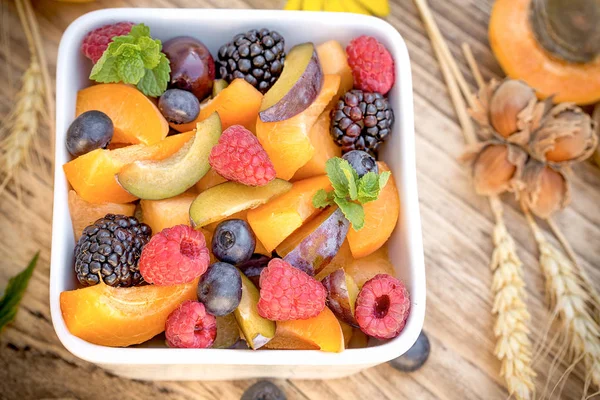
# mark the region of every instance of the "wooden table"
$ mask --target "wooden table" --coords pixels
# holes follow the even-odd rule
[[[490,235],[493,221],[486,199],[476,196],[472,190],[466,168],[457,160],[464,148],[464,142],[437,63],[416,8],[411,0],[394,0],[388,21],[400,31],[407,43],[412,61],[415,97],[417,168],[428,283],[426,329],[432,344],[432,353],[426,365],[415,373],[403,374],[384,364],[348,378],[328,381],[308,380],[277,381],[291,399],[502,399],[508,396],[498,372],[500,365],[493,355],[491,276],[488,265],[492,248]],[[0,260],[0,287],[4,286],[8,278],[24,267],[36,250],[41,249],[41,259],[15,322],[2,332],[0,339],[0,399],[58,398],[92,398],[237,399],[253,381],[216,382],[145,382],[122,379],[71,355],[58,341],[50,320],[48,298],[52,185],[47,179],[24,173],[19,177],[24,183],[24,208],[19,208],[12,191],[0,199]],[[577,167],[573,181],[574,203],[556,218],[572,243],[581,263],[592,275],[595,282],[600,282],[600,208],[600,171],[589,162]],[[465,75],[470,76],[460,52],[460,42],[470,42],[486,79],[503,75],[489,50],[486,28],[492,0],[429,0],[436,18]],[[225,7],[226,1],[208,0],[110,0],[79,4],[40,0],[34,3],[51,68],[53,73],[61,32],[78,16],[94,9],[112,7]],[[519,245],[519,253],[524,263],[529,295],[528,305],[532,314],[532,337],[537,342],[549,317],[543,293],[544,282],[539,270],[536,247],[523,217],[512,203],[506,210],[507,224]],[[0,115],[7,115],[19,78],[28,63],[27,44],[17,20],[14,4],[9,0],[1,0],[2,6],[1,30],[7,29],[11,52],[0,51],[0,69],[3,75]],[[577,368],[571,375],[563,391],[562,398],[580,398],[584,372]],[[283,1],[257,0],[233,0],[227,2],[229,7],[280,8]],[[538,387],[543,388],[551,360],[550,356],[537,360]],[[49,153],[44,155],[49,163],[53,157]]]

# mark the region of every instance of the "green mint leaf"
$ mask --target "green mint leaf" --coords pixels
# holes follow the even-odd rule
[[[359,181],[358,175],[355,169],[351,166],[347,160],[341,159],[338,165],[341,171],[345,177],[347,182],[348,195],[350,196],[351,200],[356,200],[358,196],[357,182]]]
[[[134,25],[131,30],[129,35],[130,35],[136,39],[146,36],[150,36],[150,28],[144,24],[142,23],[140,24]]]
[[[138,45],[140,49],[141,53],[141,57],[143,61],[144,68],[149,69],[153,69],[159,64],[160,60],[160,48],[161,46],[160,41],[154,40],[149,37],[141,37],[138,41]]]
[[[343,198],[335,197],[334,200],[349,221],[352,225],[354,230],[357,231],[363,228],[365,216],[363,207],[359,204],[349,201]]]
[[[321,189],[316,192],[314,196],[313,195],[312,203],[315,208],[323,208],[328,206],[331,205],[333,200],[334,196],[333,192],[327,192],[323,189]]]
[[[8,284],[0,301],[0,331],[6,325],[13,320],[16,315],[20,301],[21,301],[38,260],[39,256],[39,252],[38,252],[23,271],[9,280]]]
[[[377,174],[373,172],[369,172],[360,178],[358,185],[358,201],[362,204],[370,202],[376,200],[379,194],[379,182],[380,180]]]
[[[389,171],[383,171],[379,176],[379,190],[382,190],[386,185],[391,175],[391,172]]]
[[[162,47],[161,41],[150,38],[150,30],[144,23],[132,27],[130,34],[115,37],[91,71],[90,79],[103,83],[113,83],[120,82],[137,85],[138,89],[148,96],[158,97],[166,90],[169,79],[170,71],[169,61],[161,51]]]
[[[153,69],[145,69],[145,73],[141,80],[138,82],[137,87],[141,92],[150,97],[158,97],[166,90],[169,79],[170,71],[170,66],[169,61],[163,53],[160,53],[160,57],[159,64]]]
[[[135,44],[137,39],[130,35],[123,35],[121,36],[117,36],[112,38],[112,42],[109,45],[109,49],[111,46],[115,48],[122,44]]]
[[[341,161],[344,161],[340,158],[332,158],[326,161],[325,169],[333,188],[334,188],[336,198],[337,197],[345,198],[349,195],[348,184],[348,180],[346,176],[340,167]]]
[[[126,47],[120,54],[116,61],[118,75],[121,81],[128,84],[136,84],[141,80],[145,73],[144,64],[140,52],[132,47]],[[124,45],[122,48],[126,46],[133,46],[131,45]]]
[[[109,56],[106,50],[98,61],[93,67],[90,74],[90,79],[100,83],[113,83],[120,82],[119,76],[116,63],[117,59],[114,57]]]

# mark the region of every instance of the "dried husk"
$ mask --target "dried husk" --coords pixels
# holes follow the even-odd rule
[[[478,194],[487,196],[500,194],[507,191],[512,192],[518,192],[522,187],[522,172],[528,157],[526,152],[518,146],[510,143],[504,143],[498,140],[491,140],[486,142],[475,144],[463,155],[462,160],[472,163],[472,176],[475,189]]]
[[[537,159],[545,162],[560,163],[567,163],[578,162],[589,158],[597,147],[598,137],[595,131],[595,121],[579,107],[572,103],[561,103],[551,109],[538,130],[534,134],[530,143],[530,153]]]
[[[486,140],[493,138],[503,139],[525,147],[530,140],[531,132],[539,126],[548,109],[548,101],[538,102],[534,90],[521,81],[506,79],[501,82],[492,79],[488,85],[481,87],[473,106],[469,110],[470,116],[480,125],[480,135]]]
[[[570,203],[571,199],[570,186],[567,177],[562,169],[555,168],[535,160],[531,159],[526,165],[523,171],[522,178],[522,190],[518,195],[528,208],[536,215],[541,218],[547,218],[555,212],[564,208]]]

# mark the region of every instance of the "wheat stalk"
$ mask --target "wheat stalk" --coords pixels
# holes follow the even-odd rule
[[[52,148],[53,138],[54,99],[52,97],[52,89],[45,58],[41,37],[36,19],[29,0],[16,0],[15,4],[23,30],[29,44],[30,56],[30,64],[21,79],[22,85],[16,96],[13,107],[8,116],[0,128],[0,196],[4,193],[9,183],[15,182],[16,197],[20,200],[21,186],[16,181],[21,167],[32,170],[34,160],[39,168],[37,172],[45,173],[44,180],[48,181],[50,177],[39,149],[38,141],[41,128],[44,122],[48,122],[50,135],[50,143]],[[10,49],[6,39],[6,32],[3,31],[2,45],[7,57]]]
[[[491,197],[490,202],[496,221],[493,233],[495,248],[492,254],[491,267],[493,272],[492,289],[494,296],[493,312],[496,316],[496,322],[494,326],[494,334],[497,340],[494,353],[501,362],[501,375],[505,379],[509,393],[519,399],[531,399],[535,389],[534,379],[536,375],[531,367],[532,353],[532,347],[527,326],[530,316],[525,303],[525,283],[523,279],[522,263],[517,254],[514,240],[507,230],[504,222],[502,206],[497,197]]]
[[[497,196],[490,196],[489,201],[496,220],[493,236],[495,247],[492,255],[491,266],[493,273],[492,289],[494,296],[493,312],[496,316],[494,331],[497,341],[494,353],[501,362],[501,376],[505,379],[508,392],[519,400],[530,400],[535,394],[535,386],[533,381],[536,375],[531,366],[532,352],[528,329],[526,325],[530,317],[525,302],[525,283],[522,276],[522,264],[517,254],[514,241],[506,229],[503,217],[502,204]],[[466,142],[471,145],[478,141],[472,122],[468,113],[466,103],[473,107],[474,98],[451,53],[435,21],[425,0],[415,0],[426,27],[458,117]],[[473,73],[479,78],[478,69]]]
[[[586,289],[586,285],[572,261],[548,241],[528,210],[524,208],[523,210],[538,246],[540,253],[540,265],[546,280],[546,292],[551,305],[554,309],[553,316],[561,321],[561,332],[563,336],[562,346],[552,363],[557,364],[561,355],[565,354],[571,362],[566,372],[556,383],[549,396],[551,396],[562,380],[579,362],[583,362],[586,372],[586,392],[590,382],[600,389],[600,327],[594,318],[594,313],[600,309],[600,305],[589,293]]]
[[[0,194],[2,194],[9,182],[15,178],[20,166],[31,167],[31,159],[30,154],[34,143],[34,139],[40,127],[40,118],[44,113],[44,95],[40,85],[41,73],[38,61],[34,57],[22,78],[22,86],[17,94],[13,109],[0,129]]]

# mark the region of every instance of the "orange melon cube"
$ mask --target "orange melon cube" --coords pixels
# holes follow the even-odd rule
[[[250,131],[255,132],[255,126],[263,96],[257,89],[243,79],[235,79],[214,98],[209,100],[201,105],[200,113],[195,121],[185,124],[171,124],[172,128],[180,132],[183,132],[194,129],[197,123],[209,117],[213,112],[217,112],[221,120],[222,131],[233,125],[241,125],[245,127]]]
[[[298,170],[313,158],[315,150],[309,137],[309,132],[325,108],[338,90],[340,82],[340,75],[325,75],[322,88],[314,102],[305,110],[292,118],[275,122],[262,122],[259,117],[256,123],[256,134],[259,141],[269,156],[275,168],[277,177],[286,180],[290,180]]]
[[[308,137],[314,149],[314,154],[310,160],[294,174],[292,181],[304,179],[315,176],[325,174],[325,164],[328,159],[335,157],[341,157],[341,148],[335,144],[330,134],[330,115],[328,111],[324,111],[319,117],[317,121],[310,130]]]
[[[267,251],[271,252],[282,242],[312,216],[316,214],[319,210],[314,207],[312,203],[312,198],[319,189],[330,190],[331,186],[328,176],[319,176],[295,182],[291,190],[254,209],[248,210],[247,215],[248,222],[252,228],[256,236],[264,245]]]
[[[110,83],[112,84],[103,84],[93,85],[79,91],[77,96],[76,111],[77,116],[87,111],[94,110],[102,111],[110,117],[114,125],[114,134],[111,142],[116,143],[144,144],[151,145],[159,142],[167,136],[169,129],[169,125],[156,106],[150,99],[133,86],[122,84]]]
[[[393,231],[397,223],[399,215],[400,202],[397,188],[392,174],[389,179],[387,184],[381,192],[377,200],[364,204],[365,220],[363,228],[358,231],[351,228],[348,231],[347,239],[354,258],[359,258],[364,257],[374,252],[386,243]],[[385,163],[380,161],[378,164],[379,172],[389,171],[389,167]]]
[[[191,204],[197,195],[194,193],[186,192],[168,199],[160,200],[141,200],[140,204],[142,211],[143,221],[152,228],[152,233],[156,234],[160,232],[164,229],[179,225],[190,225],[189,210]]]
[[[81,198],[90,203],[127,203],[138,199],[126,191],[117,183],[115,176],[125,165],[140,160],[161,160],[168,157],[176,152],[189,140],[193,137],[194,131],[168,137],[160,142],[152,146],[136,145],[119,148],[114,150],[98,149],[83,155],[63,165],[63,169],[67,179],[73,188]]]

